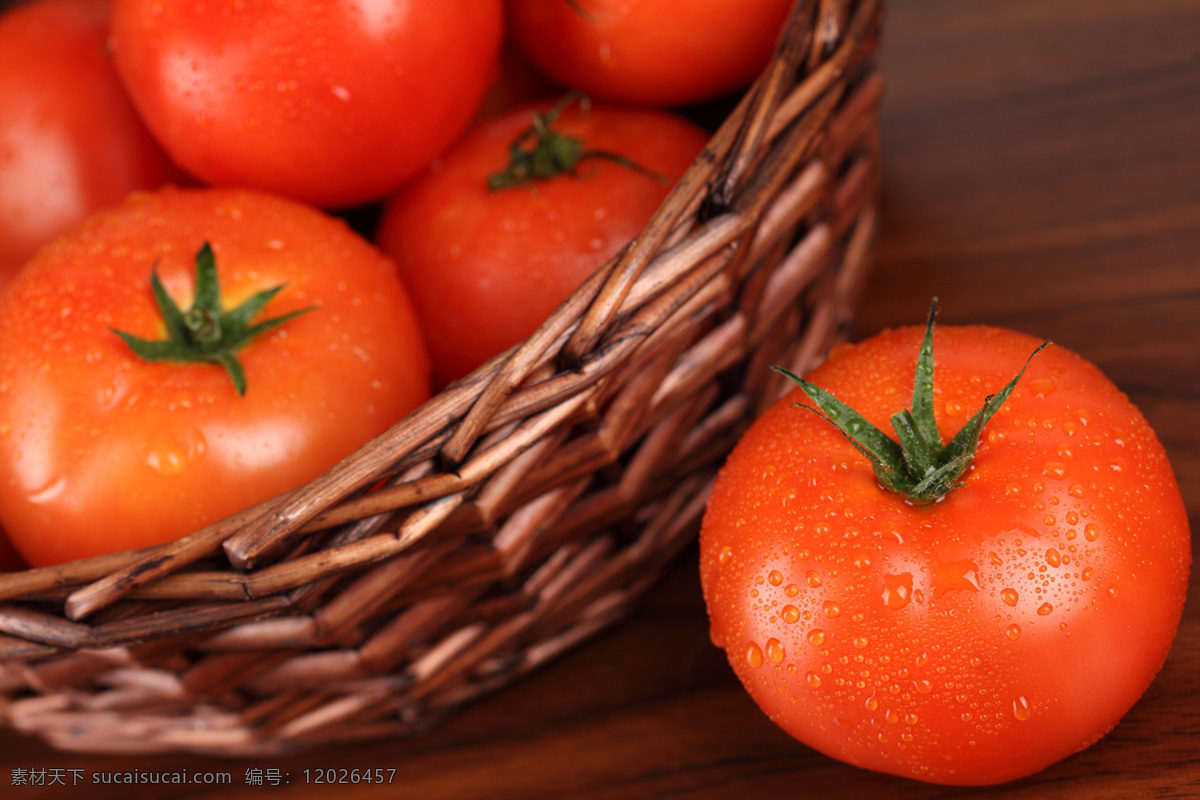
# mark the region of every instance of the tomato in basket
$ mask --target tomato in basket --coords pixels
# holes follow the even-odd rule
[[[245,186],[273,191],[327,207],[345,207],[382,197],[425,166],[468,124],[486,89],[503,35],[503,11],[499,0],[385,0],[369,3],[334,0],[209,3],[113,0],[112,37],[116,67],[152,131],[180,165],[206,183]]]
[[[316,477],[428,398],[428,362],[414,314],[393,262],[336,218],[297,202],[243,189],[166,189],[132,196],[113,210],[101,212],[39,252],[0,299],[0,520],[19,552],[35,566],[168,541]]]
[[[100,207],[120,201],[130,190],[152,188],[179,174],[138,117],[105,51],[108,11],[108,0],[34,0],[6,10],[0,18],[0,288],[37,248]]]
[[[679,105],[714,98],[750,84],[767,65],[792,5],[792,0],[517,0],[505,0],[513,37],[543,71],[564,85],[611,102],[653,105]]]
[[[762,709],[789,734],[829,755],[873,770],[944,784],[991,784],[1026,776],[1094,743],[1115,725],[1147,688],[1165,660],[1180,620],[1191,559],[1187,513],[1163,448],[1139,411],[1095,366],[1054,344],[1033,355],[1039,340],[1012,331],[982,326],[946,326],[924,336],[919,328],[900,328],[835,351],[824,365],[756,422],[731,454],[711,496],[701,531],[701,576],[715,641],[726,650],[733,669]]]
[[[551,108],[546,104],[518,109],[473,128],[442,160],[388,203],[375,236],[381,248],[396,259],[424,326],[437,382],[459,378],[528,336],[594,271],[638,233],[707,142],[708,132],[672,112],[591,105],[582,108],[569,96]]]

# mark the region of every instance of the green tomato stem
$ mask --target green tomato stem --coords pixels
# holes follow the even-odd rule
[[[894,440],[830,393],[778,366],[773,367],[799,386],[812,402],[812,406],[799,403],[793,405],[815,412],[836,427],[870,463],[880,483],[888,489],[903,495],[913,504],[927,504],[939,501],[959,485],[958,480],[969,467],[975,455],[982,429],[1008,398],[1035,355],[1051,343],[1046,340],[1033,351],[1016,377],[997,392],[987,397],[982,407],[946,445],[942,445],[934,416],[933,387],[934,363],[932,342],[937,303],[936,297],[932,304],[916,367],[912,406],[893,415],[890,422],[898,438]]]
[[[211,246],[206,241],[196,255],[195,299],[191,308],[184,313],[167,292],[158,275],[156,266],[151,273],[151,289],[165,326],[166,336],[161,340],[144,339],[124,331],[112,329],[142,359],[153,362],[196,363],[214,363],[224,368],[239,396],[244,396],[247,386],[245,372],[235,353],[258,336],[300,315],[312,310],[311,306],[252,325],[248,324],[284,286],[277,286],[255,294],[237,307],[227,311],[221,307],[218,275]]]

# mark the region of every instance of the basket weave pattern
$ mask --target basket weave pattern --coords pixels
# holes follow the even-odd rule
[[[881,26],[882,0],[799,0],[772,66],[742,99],[639,237],[580,288],[532,337],[445,391],[316,481],[167,545],[0,576],[0,721],[68,750],[107,752],[179,750],[246,756],[281,753],[312,745],[415,733],[455,706],[513,680],[623,616],[694,536],[716,468],[750,420],[786,389],[772,363],[803,373],[819,361],[844,327],[868,272],[876,233],[880,170],[877,121],[882,82],[872,60]]]

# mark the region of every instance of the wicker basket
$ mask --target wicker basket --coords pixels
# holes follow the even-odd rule
[[[282,753],[313,745],[419,732],[450,708],[504,685],[623,616],[695,535],[714,471],[750,420],[785,389],[771,364],[803,372],[819,361],[842,329],[868,272],[876,233],[880,172],[877,120],[882,81],[873,62],[881,24],[882,0],[799,0],[773,64],[734,109],[641,235],[574,294],[531,338],[447,390],[314,482],[168,545],[0,576],[0,720],[67,750],[106,752],[178,750],[245,756]]]

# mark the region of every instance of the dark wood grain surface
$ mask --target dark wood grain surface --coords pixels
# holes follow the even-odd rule
[[[889,5],[884,63],[889,86],[882,119],[886,160],[883,234],[877,271],[861,307],[856,336],[922,319],[932,295],[940,297],[942,323],[983,322],[1018,328],[1069,347],[1098,364],[1143,410],[1168,450],[1195,526],[1200,512],[1200,0],[897,0]],[[112,757],[62,753],[8,731],[0,731],[0,798],[130,797],[129,787],[94,785],[92,773],[136,770],[228,773],[231,783],[218,790],[228,800],[264,797],[449,798],[830,798],[1200,798],[1200,587],[1195,579],[1174,650],[1155,683],[1115,730],[1095,746],[1031,778],[989,790],[936,787],[856,770],[815,754],[772,727],[738,685],[721,652],[710,644],[692,548],[634,617],[511,688],[459,712],[423,738],[334,748],[293,758],[242,761],[183,755]],[[384,769],[391,785],[330,786],[313,783],[314,769]],[[215,796],[214,786],[136,787],[147,799]],[[11,786],[14,770],[40,769],[66,786]],[[269,785],[274,775],[291,779],[286,788]]]

